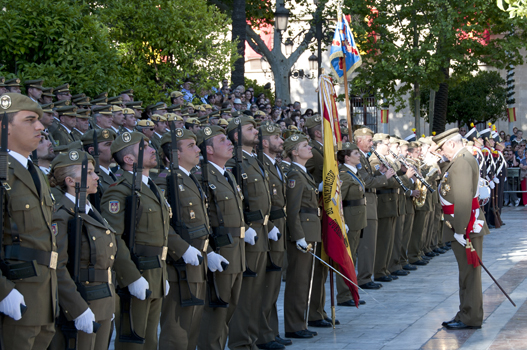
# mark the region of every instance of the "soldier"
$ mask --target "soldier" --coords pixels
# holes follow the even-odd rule
[[[82,136],[81,140],[85,151],[92,155],[94,154],[94,141],[93,133],[97,134],[98,151],[99,161],[99,171],[98,194],[100,198],[108,188],[117,181],[117,178],[110,169],[110,165],[112,160],[111,146],[117,135],[110,129],[93,129],[88,131]]]
[[[170,182],[169,178],[173,175],[169,170],[165,170],[157,177],[156,182],[163,191],[169,202],[180,201],[172,204],[172,227],[175,231],[171,231],[169,238],[168,278],[171,286],[169,294],[163,303],[161,318],[160,349],[196,349],[206,294],[207,259],[200,265],[198,257],[206,254],[208,248],[209,224],[206,206],[206,198],[196,178],[190,172],[199,162],[200,149],[196,146],[196,137],[192,132],[182,129],[176,129],[175,133],[177,138],[178,160],[179,167],[176,171],[177,181]],[[168,132],[162,136],[161,144],[165,158],[165,165],[169,167],[169,156],[172,150],[172,135]],[[213,260],[218,258],[214,252],[210,252]],[[173,222],[178,220],[182,225]],[[178,191],[177,196],[173,191]]]
[[[22,85],[20,83],[20,79],[16,78],[12,78],[14,79],[6,80],[4,84],[7,89],[8,92],[15,93],[21,93],[21,89]]]
[[[134,100],[134,90],[132,89],[127,89],[129,90],[122,91],[119,95],[121,98],[123,104],[122,107],[124,108],[128,107],[126,105],[126,103],[135,101]]]
[[[75,141],[81,140],[82,137],[84,133],[85,133],[89,130],[90,122],[90,112],[92,112],[88,109],[78,109],[77,112],[76,123],[71,133],[72,136]]]
[[[60,124],[57,129],[53,132],[53,136],[58,146],[59,145],[66,145],[74,141],[74,139],[71,133],[76,124],[77,111],[77,107],[71,106],[56,108],[59,116]]]
[[[142,133],[150,140],[150,144],[151,144],[152,136],[154,132],[154,128],[155,124],[150,120],[139,120],[136,127],[137,131],[141,132]]]
[[[167,120],[164,116],[156,114],[155,114],[151,116],[151,119],[154,123],[154,131],[151,138],[150,139],[152,145],[155,150],[159,151],[160,147],[160,144],[162,136],[166,131],[167,125]]]
[[[123,111],[124,118],[123,120],[123,124],[121,130],[121,132],[133,132],[133,131],[137,124],[138,119],[136,117],[134,110],[131,108],[124,108]]]
[[[259,330],[257,345],[259,349],[283,349],[285,345],[290,345],[293,343],[288,339],[282,339],[279,335],[279,329],[277,309],[276,303],[279,295],[281,280],[281,271],[284,265],[286,220],[286,178],[284,173],[280,169],[276,161],[276,157],[283,151],[283,141],[280,128],[274,124],[270,124],[260,126],[262,137],[261,146],[262,144],[263,162],[264,168],[269,175],[269,189],[271,197],[271,202],[270,221],[276,227],[281,234],[277,241],[270,239],[269,244],[268,262],[265,277],[262,305],[262,312],[260,313]]]
[[[105,192],[101,201],[101,207],[103,215],[115,230],[119,249],[115,258],[115,269],[117,276],[117,283],[120,288],[127,288],[131,296],[130,312],[133,329],[138,336],[145,339],[144,344],[122,342],[118,335],[115,346],[116,349],[157,349],[157,332],[163,298],[169,293],[169,284],[167,280],[166,263],[167,245],[169,226],[169,209],[165,199],[161,195],[159,189],[148,176],[150,169],[155,168],[157,164],[155,151],[145,141],[144,148],[143,173],[136,176],[142,176],[142,184],[137,190],[140,194],[140,211],[141,221],[127,216],[127,199],[131,194],[133,164],[138,162],[139,142],[143,141],[143,134],[135,133],[124,133],[116,138],[111,147],[112,156],[123,171],[119,181]],[[130,234],[124,228],[136,223],[134,246],[128,246],[129,240],[125,243],[122,236]],[[121,326],[125,329],[131,325],[121,325],[121,318],[118,314],[116,321],[117,334],[121,334]],[[147,290],[151,290],[151,295],[147,299]],[[127,220],[134,223],[127,224]]]
[[[210,271],[209,282],[214,287],[208,287],[211,292],[209,305],[204,309],[198,342],[198,349],[224,349],[229,332],[229,325],[239,300],[242,284],[243,272],[246,266],[244,236],[245,238],[245,223],[243,217],[241,191],[232,174],[226,170],[225,165],[232,156],[233,146],[222,128],[215,126],[209,126],[199,131],[197,137],[204,159],[201,168],[202,172],[200,180],[204,191],[209,199],[209,215],[212,237],[210,251],[217,255],[208,254],[208,266]],[[228,263],[228,268],[224,271],[221,262]]]
[[[41,120],[40,120],[44,127],[44,131],[51,142],[53,147],[57,145],[48,128],[53,124],[54,120],[54,110],[53,112],[54,104],[52,103],[50,104],[41,105],[41,107],[43,112]]]
[[[42,90],[41,99],[40,97],[39,103],[43,105],[44,104],[48,104],[53,103],[54,94],[53,93],[53,88],[51,87],[43,87]]]
[[[313,272],[314,268],[314,257],[307,253],[314,246],[321,242],[321,225],[319,217],[318,196],[317,184],[305,167],[308,160],[313,157],[312,148],[309,144],[306,136],[299,134],[294,134],[284,141],[284,151],[293,162],[287,174],[288,186],[286,191],[287,209],[287,244],[286,248],[288,264],[287,271],[287,279],[284,297],[284,312],[285,338],[311,338],[319,334],[307,329],[306,314],[309,304],[308,296],[311,288],[315,288]]]
[[[170,130],[168,127],[169,123],[173,121],[175,122],[176,129],[177,128],[181,128],[180,129],[184,128],[185,123],[182,117],[174,113],[168,113],[164,115],[167,120],[167,127],[166,131],[169,132]]]
[[[126,108],[130,108],[133,109],[136,119],[136,120],[140,120],[143,108],[142,105],[142,101],[134,101],[130,102],[125,102],[125,104]]]
[[[8,267],[1,272],[0,311],[5,315],[2,320],[3,343],[6,349],[45,349],[50,343],[54,334],[54,321],[58,311],[57,296],[57,247],[51,224],[53,202],[46,179],[27,158],[37,148],[44,128],[39,120],[42,115],[42,111],[39,105],[26,96],[14,93],[6,93],[0,97],[0,111],[7,113],[9,134],[8,138],[9,158],[4,211],[7,213],[3,222],[2,253],[3,262]],[[26,306],[27,310],[23,314],[21,306]],[[39,269],[30,268],[37,264]]]
[[[477,195],[479,183],[479,171],[477,162],[472,155],[463,147],[462,138],[457,128],[446,131],[434,137],[433,141],[437,146],[450,161],[440,182],[439,189],[445,220],[451,224],[452,229],[448,228],[446,223],[443,235],[443,240],[452,242],[452,246],[458,265],[459,272],[460,308],[456,316],[450,321],[443,322],[443,326],[449,329],[481,328],[484,314],[483,309],[482,284],[481,279],[481,267],[478,262],[472,265],[467,262],[467,248],[474,248],[479,260],[482,255],[483,236],[489,233],[483,214],[479,207]]]
[[[109,340],[115,302],[115,294],[113,272],[114,259],[117,249],[115,233],[98,211],[86,200],[85,212],[79,212],[82,222],[82,235],[86,234],[88,239],[82,238],[80,244],[81,256],[77,257],[70,255],[72,251],[68,249],[70,233],[69,221],[74,217],[76,200],[75,183],[81,183],[81,163],[87,155],[89,162],[87,170],[86,195],[93,194],[97,191],[98,176],[94,171],[94,158],[81,151],[71,151],[57,156],[53,163],[50,178],[51,187],[60,186],[65,191],[65,195],[57,205],[57,210],[54,214],[52,228],[57,240],[59,251],[59,266],[57,276],[59,288],[59,298],[61,310],[66,320],[75,322],[75,326],[78,330],[77,339],[77,349],[102,349],[107,348]],[[59,328],[55,336],[51,349],[64,349],[67,342]],[[80,262],[80,274],[79,278],[81,286],[76,285],[74,278],[69,271],[73,271],[70,266],[76,258]],[[93,331],[93,325],[95,321],[101,325],[96,334]]]
[[[8,92],[7,88],[5,84],[5,77],[0,77],[0,95],[2,95]]]
[[[55,96],[58,101],[66,100],[67,101],[71,101],[71,96],[72,96],[69,89],[69,84],[63,84],[53,89],[53,92]]]
[[[40,104],[39,101],[41,97],[43,88],[42,86],[43,82],[42,78],[37,80],[28,80],[24,81],[24,84],[26,91],[27,96],[33,100],[35,102]]]
[[[180,91],[174,91],[170,93],[170,100],[172,105],[181,105],[185,103],[184,96]]]
[[[96,106],[92,108],[93,118],[93,119],[95,123],[95,128],[100,129],[110,129],[112,126],[113,113],[112,112],[112,106],[108,106],[107,105],[103,106]]]
[[[191,131],[196,134],[201,128],[201,124],[197,118],[188,118],[185,122],[185,128]]]
[[[111,127],[116,134],[118,135],[121,133],[124,122],[124,119],[123,108],[120,107],[116,105],[112,105],[112,122]]]
[[[46,133],[42,131],[40,141],[38,146],[36,150],[37,151],[38,163],[40,169],[46,176],[50,171],[50,167],[51,163],[56,156],[54,152],[52,142],[48,138]]]

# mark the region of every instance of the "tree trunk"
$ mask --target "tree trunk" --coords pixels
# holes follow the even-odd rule
[[[435,104],[433,122],[433,130],[438,134],[445,131],[447,111],[448,101],[448,95],[449,73],[449,67],[441,69],[445,77],[445,82],[441,83],[435,97]]]
[[[275,97],[283,100],[284,105],[292,102],[290,96],[290,84],[289,71],[291,67],[284,63],[279,63],[273,64],[271,66],[273,73],[275,84]]]
[[[234,69],[231,74],[231,78],[234,89],[235,88],[240,85],[244,85],[245,44],[246,38],[246,0],[233,0],[232,23],[232,41],[237,43],[237,51],[241,57],[236,60],[234,64]]]
[[[414,115],[416,134],[416,138],[419,139],[421,134],[420,123],[421,119],[420,112],[421,103],[420,102],[420,87],[418,83],[414,83]]]

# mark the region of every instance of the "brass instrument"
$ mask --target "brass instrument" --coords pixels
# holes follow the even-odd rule
[[[372,146],[371,150],[377,157],[383,166],[387,169],[392,169],[390,165],[386,162],[384,158],[380,156],[378,152]],[[395,173],[393,176],[405,193],[407,193],[409,190],[411,193],[411,190],[407,188],[397,174]]]
[[[413,203],[414,203],[416,207],[421,207],[425,204],[426,200],[427,193],[427,189],[421,180],[416,180],[416,188],[419,192],[419,196],[413,198]]]

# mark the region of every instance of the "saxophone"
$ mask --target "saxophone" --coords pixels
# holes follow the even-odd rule
[[[420,180],[416,180],[416,188],[419,192],[419,196],[413,198],[413,201],[416,207],[421,207],[425,204],[426,200],[427,193],[427,189],[424,184]]]

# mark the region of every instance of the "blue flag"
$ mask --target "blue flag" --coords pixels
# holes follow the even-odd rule
[[[345,17],[342,13],[339,13],[339,18],[332,43],[330,53],[330,60],[333,71],[341,83],[343,81],[344,71],[344,60],[347,73],[347,78],[351,76],[352,72],[362,64],[362,62],[360,54],[349,25]]]

